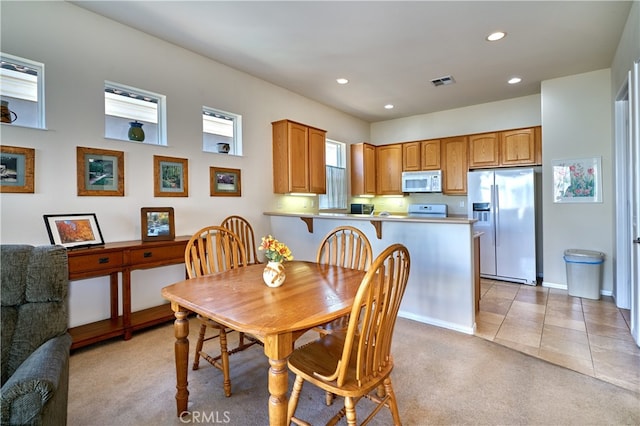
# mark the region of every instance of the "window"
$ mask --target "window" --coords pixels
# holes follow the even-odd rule
[[[346,168],[346,144],[326,139],[326,177],[327,181],[326,188],[326,194],[319,195],[319,209],[346,209],[347,205],[347,191]]]
[[[127,140],[149,144],[162,145],[167,145],[166,134],[166,96],[111,82],[105,81],[104,93],[105,97],[105,137],[120,140]]]
[[[44,64],[0,52],[0,96],[2,104],[2,122],[21,126],[45,129],[44,92]]]
[[[203,124],[203,151],[210,152],[234,155],[242,155],[242,125],[241,116],[239,115],[203,106],[202,112]]]

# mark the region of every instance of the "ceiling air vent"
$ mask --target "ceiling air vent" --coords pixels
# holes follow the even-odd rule
[[[436,87],[455,83],[454,77],[450,76],[445,76],[438,78],[430,80],[432,84]]]

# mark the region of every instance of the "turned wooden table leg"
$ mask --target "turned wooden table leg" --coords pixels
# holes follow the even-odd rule
[[[172,309],[174,310],[176,319],[174,323],[174,329],[176,340],[174,346],[175,353],[176,375],[177,382],[176,389],[177,389],[176,396],[177,416],[181,417],[182,413],[187,411],[189,391],[188,390],[188,359],[189,343],[188,339],[189,327],[189,322],[187,318],[188,313],[172,303]]]
[[[269,422],[270,426],[283,426],[287,424],[287,402],[288,380],[288,376],[286,359],[269,359],[270,366],[268,380],[268,385],[270,394],[269,403]]]

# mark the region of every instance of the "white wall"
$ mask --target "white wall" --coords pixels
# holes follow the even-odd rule
[[[349,143],[360,142],[369,139],[369,124],[288,91],[65,2],[1,2],[1,52],[45,63],[47,131],[2,124],[0,128],[3,145],[36,148],[35,194],[0,194],[0,226],[2,243],[49,244],[42,214],[95,212],[106,242],[140,239],[140,207],[171,206],[175,209],[176,235],[187,235],[206,225],[218,223],[229,214],[241,214],[251,221],[259,237],[269,232],[269,221],[261,212],[274,209],[279,198],[272,193],[271,121],[287,118],[327,130],[329,138]],[[161,147],[104,139],[104,80],[116,82],[167,95],[168,147]],[[125,152],[125,197],[78,197],[76,184],[76,146],[116,150]],[[243,115],[243,157],[202,153],[201,110],[204,105]],[[71,283],[71,323],[75,325],[108,317],[108,279],[94,279]],[[189,198],[153,198],[153,155],[189,158]],[[145,286],[133,289],[134,294],[147,293],[134,302],[134,307],[152,306],[160,302],[159,288],[182,277],[181,267],[176,266],[157,271],[140,271]],[[209,178],[210,166],[239,168],[242,174],[242,197],[209,197]]]
[[[612,96],[610,88],[610,70],[606,69],[568,77],[544,81],[542,86],[543,166],[543,231],[544,281],[547,285],[566,287],[566,270],[563,254],[565,249],[575,248],[605,252],[607,258],[604,264],[603,290],[609,294],[613,288],[612,273],[614,237],[611,231],[614,215],[612,136]],[[551,161],[557,159],[602,157],[602,175],[603,203],[554,203],[551,190],[553,182]]]

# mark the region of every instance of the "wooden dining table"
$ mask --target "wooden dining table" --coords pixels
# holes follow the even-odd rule
[[[189,279],[164,287],[161,292],[162,296],[171,302],[171,307],[175,314],[175,357],[177,384],[176,400],[178,417],[187,411],[188,397],[187,377],[188,373],[189,330],[188,313],[194,312],[240,332],[248,333],[264,342],[264,354],[269,358],[268,385],[270,396],[268,402],[269,425],[285,425],[287,421],[288,382],[287,359],[293,350],[295,340],[311,328],[331,321],[349,313],[357,290],[365,274],[363,271],[303,261],[285,262],[286,280],[282,286],[275,288],[268,287],[264,282],[262,276],[265,264],[258,264],[234,269],[206,276]]]

